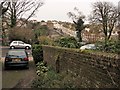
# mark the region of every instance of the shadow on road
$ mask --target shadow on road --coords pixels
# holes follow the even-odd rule
[[[24,70],[28,70],[28,68],[24,67],[9,67],[6,69],[2,68],[6,71],[11,71],[18,70],[19,71]]]

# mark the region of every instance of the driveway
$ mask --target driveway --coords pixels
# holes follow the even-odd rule
[[[2,88],[30,88],[32,80],[34,79],[35,76],[36,78],[36,70],[34,62],[31,54],[29,56],[30,61],[29,64],[29,69],[20,68],[7,70],[4,70],[4,59],[6,52],[10,49],[7,47],[3,47],[2,50],[2,57],[0,61],[2,64],[2,68],[1,66],[2,70]],[[31,53],[31,51],[31,50],[26,51],[30,53]]]

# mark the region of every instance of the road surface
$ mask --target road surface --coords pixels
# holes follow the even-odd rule
[[[2,62],[2,68],[1,66],[2,70],[2,88],[14,88],[12,87],[17,88],[30,88],[32,80],[33,80],[36,75],[35,70],[36,70],[34,62],[31,54],[31,50],[28,50],[26,51],[30,53],[29,57],[30,61],[29,64],[30,62],[29,67],[29,69],[20,68],[7,70],[4,70],[4,60],[5,56],[9,49],[9,47],[2,47],[2,57],[0,61],[1,64]]]

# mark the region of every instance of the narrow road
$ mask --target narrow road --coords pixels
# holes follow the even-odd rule
[[[36,75],[35,71],[36,71],[35,65],[31,54],[31,50],[28,50],[26,51],[30,53],[29,58],[30,62],[29,60],[29,69],[20,68],[7,70],[4,70],[4,59],[6,54],[9,49],[8,47],[2,47],[2,57],[0,62],[2,63],[2,88],[30,88],[32,80],[33,80]]]

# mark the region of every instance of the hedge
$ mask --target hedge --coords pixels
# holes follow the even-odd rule
[[[41,61],[43,61],[43,53],[42,46],[38,44],[34,44],[32,47],[32,52],[33,58],[35,62],[35,64],[36,64]]]

